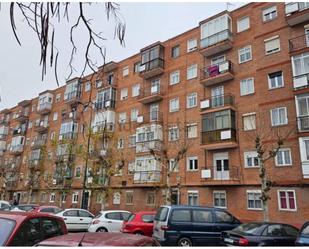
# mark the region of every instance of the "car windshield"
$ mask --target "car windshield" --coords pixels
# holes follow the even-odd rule
[[[18,209],[25,211],[30,211],[36,208],[35,207],[35,206],[18,206]]]
[[[164,207],[160,207],[160,208],[157,213],[155,217],[155,220],[158,221],[164,221],[166,220],[169,209],[170,208]]]
[[[303,229],[301,232],[301,236],[302,235],[306,237],[309,237],[309,224],[307,224]]]
[[[233,231],[242,233],[244,234],[255,235],[257,234],[259,229],[263,224],[259,223],[248,223],[246,224],[242,224],[237,227],[234,229],[233,230]]]
[[[129,222],[132,221],[135,217],[135,215],[133,214],[129,214],[131,215],[126,219],[128,220],[124,220]]]
[[[13,220],[2,218],[0,218],[0,246],[4,246],[7,240],[11,234],[16,224],[17,223]]]

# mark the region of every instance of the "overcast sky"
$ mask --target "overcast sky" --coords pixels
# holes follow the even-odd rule
[[[94,4],[87,9],[86,15],[93,19],[92,24],[99,31],[104,31],[104,36],[108,39],[104,44],[107,54],[107,60],[119,61],[139,52],[140,49],[156,41],[163,41],[197,26],[200,21],[206,18],[226,9],[226,3],[140,3],[130,3],[124,2],[120,4],[121,12],[126,24],[125,47],[120,46],[119,42],[113,39],[113,23],[105,20],[104,3]],[[15,106],[19,101],[36,97],[43,90],[58,88],[52,71],[49,71],[43,82],[41,79],[41,69],[39,65],[40,52],[39,45],[33,32],[26,25],[20,15],[16,12],[16,22],[17,30],[22,44],[21,48],[17,43],[11,29],[9,17],[9,3],[2,3],[0,14],[0,35],[1,39],[0,54],[0,92],[1,96],[0,109]],[[71,48],[68,35],[69,24],[56,26],[56,45],[60,52],[60,57],[58,67],[60,85],[65,84],[65,80],[68,75],[68,70],[69,52]],[[82,48],[86,41],[84,35],[85,30],[81,28],[77,30],[74,36],[78,45]],[[81,72],[82,53],[76,56],[75,63],[76,69],[78,70],[77,74]],[[71,13],[70,20],[73,21],[77,12],[73,4]],[[244,4],[245,3],[235,3],[228,8],[231,10]]]

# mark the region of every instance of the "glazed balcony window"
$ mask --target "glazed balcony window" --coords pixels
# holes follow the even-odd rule
[[[309,53],[304,53],[298,55],[292,56],[291,60],[292,60],[293,80],[294,84],[294,88],[297,88],[308,87],[309,79]]]
[[[163,58],[164,54],[164,50],[162,46],[158,45],[154,47],[153,47],[142,52],[141,57],[142,60],[141,61],[140,72],[147,71],[157,68],[161,67],[162,69],[164,66],[164,62]]]
[[[105,89],[97,93],[97,96],[95,104],[96,109],[113,108],[115,108],[116,98],[116,91],[114,88],[110,87],[110,88]]]
[[[75,98],[79,98],[81,94],[81,86],[78,80],[73,82],[68,84],[67,83],[64,95],[64,100],[67,101],[71,100]]]
[[[286,15],[290,15],[296,12],[300,12],[304,10],[309,8],[309,2],[289,2],[291,3],[286,3],[285,7],[285,11]]]

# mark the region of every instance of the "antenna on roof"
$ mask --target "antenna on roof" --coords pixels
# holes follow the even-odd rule
[[[229,7],[234,6],[236,5],[229,2],[226,2],[226,10],[229,11]]]

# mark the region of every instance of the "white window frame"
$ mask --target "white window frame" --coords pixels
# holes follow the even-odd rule
[[[247,158],[252,158],[252,162],[254,163],[254,158],[257,157],[258,157],[258,153],[255,151],[245,151],[244,154],[244,162],[245,168],[258,168],[260,167],[259,163],[258,165],[249,166],[247,160]]]
[[[61,100],[61,93],[58,93],[56,96],[56,103],[60,102]]]
[[[267,75],[268,81],[268,85],[270,90],[284,87],[284,78],[283,71],[275,71],[277,72],[270,73]],[[280,87],[278,84],[278,80],[276,76],[275,80],[276,86],[274,87],[272,87],[271,82],[271,80],[269,76],[271,74],[278,73],[281,72],[282,84]]]
[[[128,88],[122,88],[120,91],[120,100],[124,100],[128,99]]]
[[[72,195],[72,203],[76,204],[77,202],[78,204],[79,194],[78,192],[74,192]],[[76,199],[77,196],[77,201]]]
[[[128,205],[134,205],[134,191],[132,190],[127,190],[125,193],[125,204]],[[127,200],[128,200],[127,196],[128,198],[127,194],[132,194],[132,202],[128,202]]]
[[[120,114],[119,112],[118,121],[121,125],[122,124],[126,123],[127,118],[126,115],[127,117],[126,112],[121,112]]]
[[[139,114],[139,112],[138,108],[133,108],[132,107],[130,116],[131,122],[133,122],[137,121],[137,118]]]
[[[263,204],[261,199],[259,199],[261,203],[261,208],[257,208],[255,207],[253,208],[249,207],[249,193],[254,194],[260,194],[261,196],[262,192],[261,194],[261,190],[247,190],[246,193],[247,205],[247,209],[250,210],[256,210],[258,211],[263,209]],[[255,201],[258,199],[254,199]]]
[[[198,96],[197,92],[191,92],[193,93],[189,93],[187,96],[187,100],[186,98],[187,102],[187,109],[197,107],[197,102]],[[191,106],[190,104],[191,98],[195,98],[195,104]]]
[[[275,165],[279,167],[292,166],[292,156],[291,149],[289,148],[283,148],[279,149],[279,150],[275,158]],[[278,161],[278,154],[282,152],[285,152],[283,151],[287,151],[289,152],[290,162],[291,163],[287,163],[286,160],[285,156],[284,158],[283,156],[283,164],[279,164]]]
[[[176,126],[174,127],[170,127],[169,130],[168,134],[169,138],[170,143],[171,142],[179,140],[180,132],[178,127]]]
[[[169,172],[179,172],[179,162],[176,163],[176,165],[174,165],[175,161],[175,158],[171,158],[169,161]],[[174,170],[173,168],[174,166]]]
[[[238,19],[237,20],[237,33],[240,33],[245,31],[249,29],[250,27],[250,18],[249,16],[245,16],[243,17],[242,17]],[[243,20],[248,20],[248,22],[244,24],[240,22],[245,21]],[[241,25],[244,25],[244,27],[241,27]]]
[[[226,191],[222,190],[214,190],[213,193],[213,205],[214,207],[226,209],[227,207],[227,198]],[[215,203],[215,194],[224,194],[225,198],[225,206],[216,206]]]
[[[283,125],[287,125],[288,123],[287,108],[288,107],[276,107],[278,108],[274,108],[270,110],[271,120],[271,126],[274,127]],[[285,111],[285,118],[286,122],[284,123],[274,124],[273,116],[273,112],[274,110],[278,110],[280,109],[284,109]],[[278,112],[279,114],[279,111]]]
[[[85,92],[87,92],[91,90],[91,82],[89,81],[88,80],[85,84]]]
[[[278,207],[280,211],[293,211],[293,212],[297,211],[297,203],[296,192],[295,190],[287,189],[281,189],[277,190],[278,203]],[[287,202],[287,206],[288,208],[284,209],[281,207],[280,195],[280,192],[285,192],[286,196],[287,197],[288,197],[287,192],[293,192],[294,195],[295,209],[293,209],[289,208],[289,204],[288,199],[289,198],[286,198]]]
[[[57,121],[58,117],[58,112],[54,112],[53,115],[53,121]]]
[[[268,22],[275,19],[276,17],[277,19],[278,13],[277,6],[275,5],[264,9],[262,12],[262,16],[263,22]],[[265,15],[269,14],[269,13],[273,12],[274,9],[276,14],[274,14],[276,15],[271,18],[267,20],[265,17]]]
[[[54,203],[56,198],[56,196],[54,192],[50,194],[50,198],[49,201],[50,203]]]
[[[264,43],[265,55],[268,55],[276,53],[281,51],[281,48],[280,39],[279,35],[272,37],[264,40]],[[268,51],[267,50],[267,43],[275,41],[276,40],[278,40],[279,46],[276,48],[272,50]]]
[[[140,92],[140,84],[136,84],[132,86],[132,97],[136,97],[139,96]]]
[[[188,157],[187,158],[186,163],[186,167],[187,171],[197,171],[199,170],[198,165],[198,156],[190,156]],[[197,160],[197,165],[194,165],[194,169],[190,169],[190,162],[191,160],[195,160],[193,161]]]
[[[189,65],[191,66],[187,67],[187,80],[191,80],[192,79],[197,78],[198,74],[197,70],[198,72],[198,69],[197,64],[192,64],[194,65]],[[192,75],[190,75],[191,73],[192,71]]]
[[[179,83],[180,83],[180,70],[176,70],[170,73],[170,85],[175,85]],[[175,79],[176,77],[176,81]]]
[[[169,112],[175,112],[179,111],[180,107],[179,109],[179,97],[175,97],[177,98],[174,98],[170,100],[169,101]],[[173,108],[173,101],[175,104],[175,108]]]
[[[255,112],[251,113],[247,113],[242,115],[243,126],[243,130],[245,131],[249,131],[256,130],[256,114]],[[250,117],[253,116],[255,117],[254,120],[254,125],[252,124],[250,128],[253,128],[251,129],[247,129],[250,127],[246,126],[245,127],[245,122],[244,118],[246,118]]]
[[[122,69],[122,73],[123,77],[125,77],[129,75],[129,66],[127,66]]]
[[[197,40],[196,38],[192,38],[188,40],[187,41],[187,53],[192,52],[196,50],[197,50]]]
[[[190,194],[197,195],[197,205],[199,205],[199,191],[197,190],[188,190],[187,193],[187,204],[190,205],[189,202],[189,196]]]
[[[240,96],[244,96],[252,94],[256,93],[255,92],[254,79],[255,78],[252,77],[248,78],[240,80]],[[249,83],[247,82],[251,81],[252,83],[252,87],[250,86],[249,88]],[[245,87],[245,91],[244,89]],[[249,90],[250,88],[250,92]]]
[[[252,60],[252,46],[250,45],[248,45],[239,49],[238,50],[238,58],[239,64],[241,64]],[[241,55],[244,54],[246,53],[242,53],[242,50],[246,51],[245,50],[249,48],[250,50],[250,58],[247,59],[243,61],[241,61]]]
[[[191,123],[186,125],[187,129],[187,138],[189,139],[193,138],[197,138],[198,136],[197,127],[197,123]],[[189,136],[189,128],[192,128],[190,127],[195,127],[195,131],[194,136]],[[193,133],[192,130],[191,133]]]

